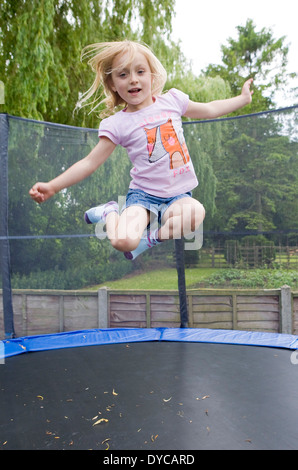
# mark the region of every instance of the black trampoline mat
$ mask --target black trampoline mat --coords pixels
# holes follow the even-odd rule
[[[256,449],[298,449],[298,366],[291,363],[291,350],[248,346],[196,343],[170,342],[143,342],[137,343],[91,346],[24,354],[6,359],[5,364],[0,366],[0,449],[37,449],[145,450]]]

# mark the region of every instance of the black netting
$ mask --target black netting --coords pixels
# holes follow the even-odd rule
[[[97,130],[71,127],[17,118],[8,116],[9,126],[8,155],[8,219],[11,266],[11,282],[13,288],[63,289],[78,289],[103,283],[108,280],[120,278],[135,269],[146,269],[149,263],[157,263],[162,260],[175,270],[174,246],[172,242],[166,243],[143,255],[133,263],[127,261],[122,254],[113,249],[106,238],[97,239],[93,226],[88,226],[84,221],[84,212],[92,206],[112,200],[123,202],[129,186],[131,165],[125,151],[118,147],[105,164],[86,180],[58,194],[46,203],[39,205],[32,201],[27,192],[36,181],[49,181],[75,162],[88,154],[98,141]],[[297,245],[297,209],[297,170],[297,153],[298,133],[297,128],[298,106],[287,109],[236,118],[222,119],[210,122],[185,122],[184,129],[186,140],[200,183],[199,187],[194,190],[193,196],[204,204],[207,214],[204,224],[204,244],[211,246],[218,239],[225,240],[254,233],[266,235],[276,245],[284,234]],[[190,248],[187,257],[187,262],[197,251]],[[7,235],[1,232],[2,239]]]
[[[48,181],[89,153],[98,141],[97,131],[42,123],[11,118],[10,123],[9,150],[9,230],[11,247],[12,281],[13,287],[24,288],[42,288],[75,289],[102,282],[130,271],[131,267],[119,253],[113,251],[106,239],[99,241],[95,236],[94,227],[87,226],[83,217],[85,211],[93,206],[125,195],[128,187],[130,163],[122,148],[117,148],[112,157],[94,174],[86,180],[60,193],[42,205],[35,204],[28,195],[28,191],[35,181]]]

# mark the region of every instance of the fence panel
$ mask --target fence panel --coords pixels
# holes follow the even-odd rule
[[[131,327],[135,328],[180,327],[179,295],[177,291],[121,291],[105,289],[100,289],[100,297],[97,291],[67,291],[17,290],[13,291],[13,305],[15,313],[15,327],[17,336],[26,336],[96,328],[116,328]],[[298,292],[291,293],[290,287],[285,286],[280,289],[268,290],[238,289],[224,289],[187,290],[187,297],[189,320],[189,328],[233,329],[270,332],[284,332],[285,327],[294,334],[298,335]],[[0,339],[4,339],[3,316],[3,310],[0,306]],[[0,302],[2,295],[0,291]]]

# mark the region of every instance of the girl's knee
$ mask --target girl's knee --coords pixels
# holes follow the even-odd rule
[[[133,240],[126,238],[115,238],[110,240],[112,246],[117,250],[123,252],[128,252],[132,251],[136,249],[139,243],[139,240]]]

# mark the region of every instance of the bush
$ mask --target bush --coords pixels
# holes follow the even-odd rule
[[[277,289],[286,284],[290,286],[293,290],[298,288],[298,271],[280,270],[268,269],[264,269],[247,270],[233,269],[223,269],[219,272],[212,275],[204,281],[204,286],[221,288],[219,287],[251,288]]]
[[[47,289],[70,290],[75,290],[102,283],[109,280],[118,279],[132,271],[133,267],[132,263],[128,263],[124,257],[113,261],[109,261],[103,265],[99,265],[98,263],[90,263],[66,270],[61,270],[57,269],[53,270],[31,272],[28,276],[16,274],[12,276],[12,289]]]

